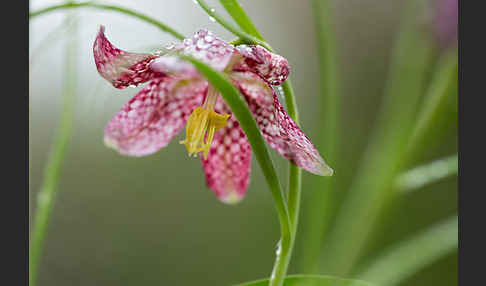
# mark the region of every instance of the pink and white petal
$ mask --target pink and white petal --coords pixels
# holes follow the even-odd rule
[[[289,116],[280,103],[277,96],[272,88],[257,76],[250,72],[233,72],[231,76],[233,81],[245,98],[261,132],[268,144],[286,158],[302,168],[312,173],[323,176],[331,176],[334,172],[325,162],[311,142],[302,131]]]
[[[270,84],[275,85],[280,85],[287,79],[290,72],[290,67],[288,61],[282,56],[270,52],[263,47],[253,45],[249,46],[245,45],[240,45],[235,48],[245,58],[234,66],[232,70],[241,71],[250,71],[257,74]]]
[[[250,145],[246,136],[240,127],[236,118],[232,116],[228,121],[226,126],[216,132],[214,136],[207,159],[201,157],[207,185],[223,203],[234,204],[242,200],[246,193],[249,182],[251,163],[251,150]],[[230,113],[229,109],[225,107],[221,109],[217,106],[215,110],[219,113]]]
[[[167,73],[173,73],[183,71],[187,72],[192,65],[181,60],[177,60],[175,53],[179,52],[193,57],[202,61],[217,70],[222,71],[230,64],[233,57],[238,55],[235,50],[234,46],[228,44],[223,40],[217,37],[211,32],[205,29],[201,29],[190,38],[187,38],[183,41],[175,45],[168,54],[157,59],[152,63],[151,68],[157,71]],[[196,71],[193,67],[192,71]]]
[[[112,119],[105,128],[105,144],[124,155],[133,156],[142,156],[151,154],[166,146],[173,137],[182,129],[193,109],[201,104],[207,89],[207,83],[201,80],[189,79],[182,77],[165,76],[165,77],[154,79],[124,106]]]
[[[113,84],[114,87],[119,88],[125,88],[129,86],[134,86],[152,79],[162,76],[160,72],[150,69],[150,64],[157,56],[149,54],[127,52],[119,49],[114,46],[109,42],[104,33],[104,26],[101,26],[93,46],[93,50],[94,58],[97,69],[101,76]]]

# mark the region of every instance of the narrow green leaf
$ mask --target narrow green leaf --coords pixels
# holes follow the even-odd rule
[[[290,275],[285,278],[284,282],[284,286],[373,286],[373,284],[367,282],[356,280],[344,279],[330,276],[308,275]],[[269,282],[268,278],[263,280],[261,280],[240,284],[236,286],[267,286]]]
[[[233,19],[239,26],[242,30],[260,40],[263,40],[263,38],[257,29],[253,24],[251,20],[243,9],[238,0],[220,0],[220,2],[228,13],[230,14]]]
[[[372,281],[378,284],[390,286],[399,284],[417,272],[441,258],[457,249],[458,245],[458,217],[454,216],[410,238],[388,248],[371,261],[358,276],[367,281]]]
[[[200,61],[192,57],[180,55],[180,57],[190,62],[207,78],[211,85],[215,87],[221,94],[226,103],[230,106],[232,112],[238,120],[249,141],[257,160],[260,166],[274,198],[279,216],[283,234],[290,236],[290,226],[288,213],[283,194],[278,180],[277,175],[263,138],[251,113],[246,103],[241,96],[239,92],[227,78],[225,75],[217,71]]]
[[[419,189],[424,186],[436,182],[445,178],[452,175],[457,174],[458,170],[458,155],[456,155],[434,161],[428,164],[416,167],[406,172],[401,174],[397,179],[397,187],[401,192],[406,193]]]
[[[405,14],[392,60],[390,77],[386,87],[384,100],[377,121],[376,126],[366,150],[356,178],[345,198],[336,218],[335,226],[328,236],[328,241],[324,248],[325,255],[322,255],[322,263],[325,273],[342,276],[348,275],[361,256],[363,248],[374,228],[378,218],[396,190],[394,186],[396,177],[401,170],[405,155],[408,140],[412,132],[414,120],[420,97],[423,93],[428,67],[431,61],[433,48],[431,37],[427,34],[417,19],[417,13],[425,13],[423,1],[415,0],[410,2]]]

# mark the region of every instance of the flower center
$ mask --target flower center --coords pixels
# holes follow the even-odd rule
[[[202,152],[204,157],[206,159],[213,139],[215,131],[225,126],[227,119],[231,116],[228,114],[218,114],[213,110],[218,98],[218,93],[214,88],[210,86],[205,100],[202,106],[194,109],[194,110],[188,118],[186,128],[186,139],[179,142],[185,145],[190,157],[192,155],[197,156],[197,153]]]

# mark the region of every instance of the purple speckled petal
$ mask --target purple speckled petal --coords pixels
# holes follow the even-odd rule
[[[223,71],[231,62],[232,57],[236,54],[235,48],[221,39],[217,37],[211,32],[204,29],[201,29],[191,37],[173,46],[167,54],[157,59],[151,64],[151,68],[157,71],[167,73],[174,73],[182,71],[187,72],[191,70],[195,72],[195,68],[192,67],[192,65],[181,60],[172,54],[179,52],[193,57],[200,60],[209,65],[216,70]]]
[[[234,66],[232,70],[239,71],[250,71],[257,74],[269,83],[273,85],[281,85],[287,78],[290,71],[290,67],[288,61],[282,56],[272,53],[260,46],[253,46],[241,45],[236,47],[237,51],[244,56],[244,59]]]
[[[222,202],[234,204],[242,200],[247,190],[249,182],[251,162],[251,150],[250,145],[246,136],[240,127],[238,122],[233,115],[228,120],[226,126],[216,132],[214,136],[207,159],[205,159],[201,156],[207,184],[209,188],[213,190],[216,195]],[[215,108],[215,112],[231,114],[229,107],[219,98]]]
[[[108,124],[105,130],[105,144],[113,148],[123,155],[136,156],[148,155],[153,153],[166,146],[169,142],[184,126],[188,117],[194,109],[201,104],[205,93],[207,89],[207,82],[197,79],[189,79],[183,75],[177,77],[173,76],[167,76],[155,79],[146,86],[119,111]]]
[[[130,86],[134,86],[152,79],[162,76],[162,74],[149,68],[150,63],[158,56],[150,55],[152,54],[131,53],[118,49],[109,42],[104,33],[104,27],[101,26],[93,46],[93,50],[96,67],[101,76],[113,84],[114,87],[119,88],[124,88]]]
[[[327,165],[311,142],[289,116],[280,103],[277,96],[272,88],[255,74],[250,72],[233,72],[231,75],[233,81],[245,98],[261,132],[268,144],[286,158],[302,168],[312,173],[323,176],[329,176],[333,174],[333,170]]]

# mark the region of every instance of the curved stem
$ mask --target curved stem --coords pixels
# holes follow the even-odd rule
[[[282,286],[285,279],[292,254],[297,230],[301,196],[301,169],[296,165],[292,163],[289,163],[289,189],[287,201],[291,229],[290,230],[290,240],[282,236],[271,276],[269,282],[269,286]],[[298,125],[298,114],[293,89],[288,78],[283,87],[287,108],[289,114]]]
[[[75,84],[75,64],[76,54],[75,49],[76,45],[72,39],[67,43],[66,52],[66,81],[64,89],[64,102],[61,115],[58,133],[55,138],[53,148],[45,172],[41,188],[38,194],[37,209],[34,215],[32,233],[30,244],[29,257],[29,286],[35,286],[40,258],[42,254],[45,239],[55,199],[58,189],[58,183],[61,171],[67,151],[69,140],[72,132]],[[67,21],[77,21],[68,16]],[[70,35],[76,34],[70,31]]]
[[[99,4],[92,1],[86,2],[70,2],[62,4],[50,6],[39,10],[35,11],[29,13],[29,18],[33,18],[40,15],[50,12],[58,10],[66,9],[79,8],[83,7],[114,11],[129,15],[142,20],[156,26],[163,31],[168,33],[179,39],[184,39],[184,36],[172,28],[161,22],[153,18],[143,14],[127,8],[111,5]]]
[[[247,104],[242,98],[239,92],[227,78],[204,63],[194,58],[184,55],[178,55],[182,58],[190,62],[198,69],[201,74],[207,78],[210,84],[218,90],[225,101],[229,106],[239,122],[250,143],[253,152],[260,166],[271,191],[277,211],[281,228],[281,240],[282,250],[287,249],[291,243],[291,225],[286,203],[278,180],[276,172],[262,136],[250,111]],[[288,263],[288,251],[281,251],[282,255],[278,255],[277,260]],[[279,274],[281,270],[287,270],[279,267]]]
[[[301,169],[293,163],[289,163],[289,189],[287,201],[289,219],[290,221],[290,233],[288,236],[282,228],[282,235],[277,252],[275,263],[269,283],[270,286],[281,286],[283,284],[291,257],[296,235],[301,196]],[[224,7],[243,31],[249,31],[250,35],[236,28],[227,22],[212,9],[207,6],[204,1],[198,0],[198,2],[207,13],[232,33],[239,37],[241,43],[246,43],[260,45],[273,52],[273,50],[263,39],[261,35],[251,21],[237,1],[221,1]],[[296,101],[290,79],[287,79],[282,86],[289,116],[298,124],[299,119]],[[239,41],[232,41],[236,43]]]

